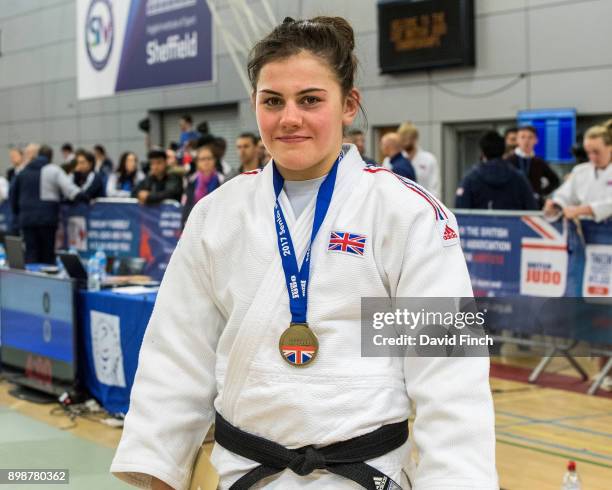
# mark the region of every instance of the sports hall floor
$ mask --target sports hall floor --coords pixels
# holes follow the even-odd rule
[[[497,358],[493,360],[491,382],[496,411],[497,463],[501,488],[507,490],[559,490],[568,459],[575,460],[585,490],[612,490],[612,393],[599,391],[597,396],[585,396],[586,385],[579,380],[561,359],[555,359],[539,384],[533,385],[525,382],[530,369],[536,360]],[[38,405],[13,398],[7,393],[12,386],[5,381],[0,381],[0,468],[70,468],[70,485],[0,485],[0,489],[33,490],[65,488],[95,490],[129,488],[108,474],[108,468],[120,436],[120,429],[110,428],[93,419],[78,418],[72,421],[62,413],[51,413],[53,405]],[[580,358],[581,365],[593,374],[596,370],[596,361]]]

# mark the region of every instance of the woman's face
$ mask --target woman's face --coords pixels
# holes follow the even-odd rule
[[[135,154],[131,153],[126,157],[125,164],[125,169],[127,174],[131,174],[135,172],[137,168],[137,163]]]
[[[316,178],[326,174],[337,157],[341,147],[343,125],[348,126],[353,122],[358,110],[359,92],[353,88],[349,97],[343,97],[340,85],[331,69],[323,59],[308,52],[304,51],[287,59],[266,63],[260,72],[256,91],[253,98],[259,130],[263,141],[283,176],[289,180],[303,180]]]
[[[211,173],[215,168],[215,158],[212,152],[209,148],[201,148],[197,153],[197,159],[196,163],[198,171],[204,173]]]
[[[604,139],[600,137],[594,138],[584,138],[584,148],[590,161],[594,163],[597,168],[605,168],[612,160],[612,145],[606,145]]]

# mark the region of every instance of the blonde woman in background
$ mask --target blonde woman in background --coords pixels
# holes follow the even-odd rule
[[[572,171],[569,178],[554,193],[545,203],[544,212],[546,216],[553,217],[562,213],[565,218],[570,219],[581,217],[591,217],[598,222],[602,221],[612,216],[612,118],[603,124],[591,127],[586,133],[584,139],[584,147],[590,162],[577,165]]]

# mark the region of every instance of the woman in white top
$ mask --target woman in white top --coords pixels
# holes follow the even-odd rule
[[[488,357],[368,357],[361,354],[361,298],[375,297],[463,297],[473,295],[454,216],[421,187],[386,170],[365,165],[355,145],[342,145],[343,130],[352,124],[359,110],[360,94],[353,84],[356,67],[354,32],[346,20],[335,16],[296,21],[288,18],[255,46],[248,61],[252,94],[260,135],[274,160],[263,169],[242,173],[196,203],[165,273],[143,342],[123,435],[110,471],[129,483],[145,488],[187,488],[194,456],[214,420],[216,443],[211,457],[220,477],[219,488],[348,490],[362,487],[371,490],[410,489],[404,470],[410,456],[412,442],[406,436],[412,401],[417,406],[413,437],[421,456],[411,484],[417,489],[498,490],[495,463],[494,415],[488,377]]]
[[[565,218],[570,219],[581,217],[591,217],[596,221],[602,221],[612,216],[612,118],[605,123],[592,127],[586,132],[584,139],[584,148],[589,158],[589,162],[577,165],[572,171],[569,177],[562,186],[558,188],[545,204],[544,211],[547,216],[553,217],[562,213]]]

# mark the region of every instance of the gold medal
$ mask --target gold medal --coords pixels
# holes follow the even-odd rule
[[[304,367],[314,360],[318,351],[318,339],[306,323],[291,323],[289,327],[284,331],[279,340],[279,348],[281,355],[286,362],[295,367]]]

